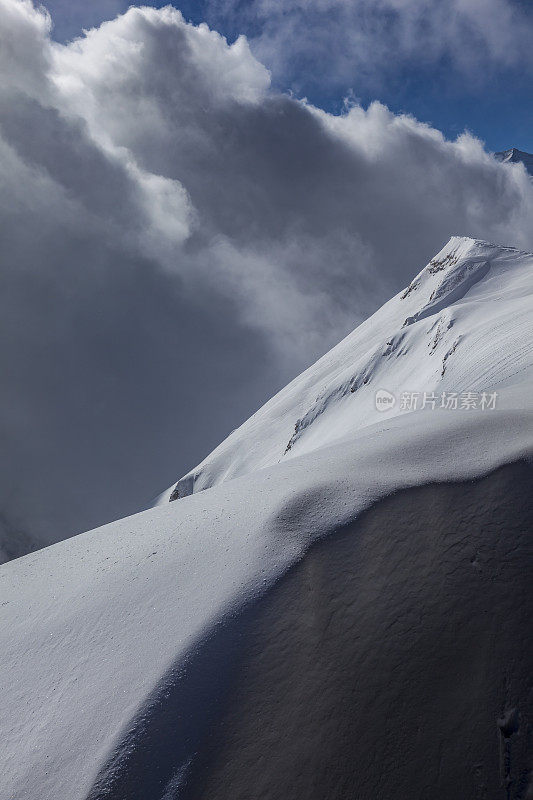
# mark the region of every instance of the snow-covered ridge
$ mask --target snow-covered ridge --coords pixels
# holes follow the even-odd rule
[[[199,797],[186,791],[190,771],[209,751],[212,726],[224,709],[229,687],[248,685],[250,676],[239,668],[239,648],[245,640],[247,608],[258,606],[295,564],[302,563],[315,543],[356,524],[362,512],[399,491],[427,484],[466,481],[527,457],[533,452],[531,413],[515,411],[473,415],[465,411],[444,416],[436,426],[431,411],[402,417],[358,433],[354,438],[249,475],[72,538],[3,565],[0,569],[0,683],[4,695],[0,710],[2,767],[0,797],[33,800],[164,800]],[[402,604],[407,596],[406,621],[421,614],[414,589],[420,578],[407,562]],[[315,632],[313,615],[328,602],[326,595],[311,582],[304,616],[312,643]],[[499,612],[513,628],[515,642],[528,641],[520,625],[514,584],[509,592],[516,602]],[[377,690],[370,670],[365,679],[379,699],[381,686],[399,688],[385,658]],[[404,520],[389,531],[391,552],[410,536]],[[394,609],[398,600],[396,557],[387,563]],[[455,501],[471,523],[470,484]],[[394,640],[394,633],[377,623],[373,634],[383,643]],[[295,705],[296,718],[302,726],[309,723],[308,707]],[[428,710],[421,700],[412,712],[422,721]],[[396,729],[405,729],[405,711],[395,718]],[[433,623],[439,635],[446,622],[440,615]],[[337,578],[319,572],[333,590]],[[409,658],[424,659],[419,643]],[[269,770],[277,769],[268,752],[264,754]],[[497,546],[514,552],[515,540]],[[284,628],[291,623],[277,614],[276,621]],[[379,569],[380,565],[371,560],[361,568]],[[497,586],[489,580],[480,595]],[[280,800],[280,794],[264,793],[269,800]],[[290,691],[283,703],[297,703]],[[341,654],[347,642],[336,642]],[[448,569],[459,566],[452,557]],[[499,661],[507,656],[498,648]]]
[[[396,415],[414,412],[402,407],[401,394],[433,394],[496,391],[531,376],[533,357],[533,255],[509,248],[466,237],[454,236],[400,294],[393,298],[327,354],[288,385],[215,449],[201,464],[178,481],[159,500],[163,502],[183,497],[231,479],[320,448]],[[376,391],[384,390],[396,396],[395,405],[385,412],[376,408]]]
[[[407,730],[409,741],[426,764],[438,765],[435,785],[442,780],[437,754],[430,759],[417,734],[427,739],[427,695],[406,704],[407,683],[394,668],[407,663],[415,673],[430,675],[440,708],[459,708],[450,734],[429,726],[431,753],[444,753],[456,787],[457,766],[472,772],[471,742],[483,749],[483,770],[492,776],[498,762],[497,719],[504,735],[500,761],[508,763],[509,709],[523,705],[528,680],[522,677],[528,621],[517,575],[500,572],[512,561],[522,567],[530,515],[516,502],[515,517],[508,525],[505,488],[522,474],[515,498],[526,498],[531,473],[522,474],[533,452],[531,314],[533,256],[466,238],[454,238],[399,295],[262,408],[180,484],[191,495],[61,542],[0,567],[1,797],[39,800],[197,800],[253,796],[220,779],[220,791],[196,793],[190,781],[195,769],[203,773],[213,751],[213,732],[221,724],[225,740],[238,730],[245,714],[225,725],[228,698],[246,688],[255,719],[278,742],[280,728],[269,726],[262,702],[271,696],[277,674],[269,671],[267,688],[258,692],[253,672],[241,666],[249,609],[257,611],[298,563],[306,578],[294,590],[304,607],[297,617],[307,632],[296,644],[310,654],[310,664],[320,659],[322,623],[353,610],[348,629],[336,642],[337,654],[360,665],[363,710],[345,700],[354,694],[342,681],[342,704],[379,742],[393,742],[393,757],[388,773],[394,783],[405,759],[394,738]],[[376,389],[497,388],[498,408],[488,411],[378,412],[373,404]],[[309,714],[282,637],[270,660],[285,666],[291,677],[277,706],[295,718],[311,781],[319,767],[308,737],[324,742],[323,718],[338,723],[338,707],[328,694],[335,682],[322,675],[311,699],[324,698],[324,717]],[[448,493],[429,497],[426,517],[432,522],[418,539],[411,519],[418,514],[418,497],[404,503],[400,494],[425,485],[469,482],[454,488],[455,532],[438,532],[435,518],[447,516]],[[332,599],[340,569],[331,570],[324,553],[335,550],[335,534],[350,532],[361,574],[346,575],[352,593]],[[396,496],[394,519],[384,515],[379,540],[386,548],[382,558],[372,536],[366,554],[359,549],[361,514]],[[514,465],[484,503],[485,484],[479,488],[483,516],[472,514],[472,482],[504,465]],[[292,638],[291,600],[263,618],[263,631],[277,642],[279,626]],[[361,787],[367,774],[378,778],[384,765],[362,747],[348,764],[356,764]],[[266,748],[240,776],[254,780],[265,767],[268,777],[279,769],[272,750]],[[374,596],[391,614],[362,620]],[[331,793],[263,793],[268,799],[335,796]],[[465,704],[473,703],[471,732],[464,747]],[[467,626],[469,647],[458,650],[457,639]],[[398,699],[390,733],[390,689]],[[422,797],[421,769],[409,777]],[[489,737],[480,737],[480,717],[488,718]],[[460,753],[449,757],[461,724]],[[320,541],[325,546],[309,563],[308,557]],[[499,521],[491,527],[491,509],[499,509]],[[433,669],[442,669],[442,684],[433,680]],[[380,652],[376,670],[367,653]],[[377,797],[374,784],[361,798]],[[455,686],[465,684],[460,704]]]

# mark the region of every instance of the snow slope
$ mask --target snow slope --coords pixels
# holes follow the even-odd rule
[[[0,684],[3,698],[0,706],[1,752],[0,796],[14,800],[76,800],[112,797],[121,800],[159,800],[187,796],[176,792],[186,783],[188,768],[206,751],[212,726],[234,682],[247,684],[238,667],[243,614],[320,539],[346,528],[369,506],[401,488],[442,481],[469,479],[531,454],[533,442],[531,414],[496,411],[493,417],[457,412],[435,426],[431,411],[416,415],[397,417],[382,427],[358,433],[354,439],[287,462],[73,538],[5,564],[0,570]],[[130,766],[140,759],[149,733],[152,760],[141,776],[130,774]],[[415,614],[420,612],[416,589],[417,576],[405,564],[404,573]],[[310,598],[312,607],[324,605],[320,594]],[[166,752],[169,726],[173,744],[170,754]],[[300,718],[309,712],[302,707],[292,709]],[[392,678],[385,670],[380,679],[387,684]],[[385,641],[389,632],[379,629]]]
[[[350,800],[475,798],[517,800],[530,796],[528,723],[532,710],[527,688],[532,667],[528,623],[533,614],[530,529],[533,522],[532,468],[511,464],[480,481],[419,487],[387,498],[347,529],[318,544],[265,598],[248,624],[238,685],[212,729],[207,757],[192,766],[184,797],[217,800],[260,798]]]
[[[530,380],[533,360],[533,255],[463,237],[453,237],[403,291],[397,295],[316,363],[275,396],[198,465],[159,498],[163,502],[197,492],[233,478],[308,453],[340,439],[347,438],[373,424],[411,411],[402,408],[401,393],[419,393],[418,406],[433,392],[441,400],[441,392],[500,392],[505,386]],[[396,396],[396,405],[385,412],[376,408],[376,391],[385,390]],[[506,401],[503,395],[497,399],[500,405]],[[456,412],[435,410],[435,414]]]
[[[522,506],[532,474],[527,464],[533,450],[530,334],[533,256],[466,239],[454,239],[409,287],[245,423],[198,469],[195,488],[210,488],[35,552],[0,567],[0,761],[0,797],[12,800],[168,800],[202,797],[332,800],[357,795],[362,800],[389,797],[397,778],[401,797],[471,797],[524,797],[523,740],[527,611],[516,566],[526,564],[524,536],[533,514]],[[373,388],[428,389],[426,381],[456,389],[498,387],[497,408],[377,412],[373,406]],[[281,764],[279,748],[289,730],[296,751]],[[339,675],[321,671],[321,650],[331,653],[325,663],[345,664]],[[448,784],[460,775],[479,782],[472,791]],[[507,464],[505,478],[492,475],[474,489],[471,483]],[[326,746],[324,722],[332,751],[325,765],[316,755]],[[368,510],[379,515],[370,533],[364,522]],[[449,727],[441,721],[442,711],[455,705]],[[349,536],[348,550],[337,550],[338,536]],[[302,421],[286,454],[296,415]],[[435,483],[434,495],[415,494]],[[506,573],[493,565],[513,563]],[[348,571],[338,576],[339,558]]]

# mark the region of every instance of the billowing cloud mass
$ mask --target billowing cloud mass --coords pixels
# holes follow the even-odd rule
[[[499,165],[470,134],[449,143],[439,132],[375,103],[366,110],[354,104],[338,117],[271,89],[269,74],[241,37],[231,44],[205,25],[188,25],[176,9],[133,8],[66,46],[52,42],[48,14],[21,0],[0,0],[0,224],[1,228],[0,349],[2,392],[0,403],[0,518],[6,551],[16,552],[15,540],[52,541],[136,510],[200,459],[267,396],[333,344],[398,289],[456,232],[532,249],[532,185],[521,165]]]

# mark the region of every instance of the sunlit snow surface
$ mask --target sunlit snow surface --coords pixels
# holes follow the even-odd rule
[[[418,393],[418,408],[423,404],[424,393],[438,395],[433,423],[441,425],[439,406],[442,393],[497,392],[499,410],[531,402],[533,352],[533,255],[467,238],[454,237],[402,292],[398,294],[315,364],[287,386],[223,442],[203,462],[162,495],[159,502],[166,502],[172,493],[180,497],[325,446],[398,414],[413,413],[402,408],[401,395]],[[375,396],[379,389],[395,394],[395,406],[385,413],[376,409]],[[515,384],[522,388],[508,400],[503,388]]]
[[[365,510],[398,491],[428,484],[472,480],[506,464],[529,458],[532,452],[531,293],[533,289],[533,256],[467,239],[453,239],[408,287],[238,429],[182,485],[195,493],[168,503],[169,491],[160,506],[5,564],[0,570],[1,797],[16,800],[106,798],[117,800],[173,800],[187,796],[188,776],[213,745],[210,734],[235,686],[249,685],[236,659],[248,609],[260,606],[279,581],[319,542],[350,528]],[[373,399],[378,388],[393,392],[498,391],[496,409],[431,410],[377,412]],[[416,581],[408,566],[389,569],[392,582],[398,569],[409,576],[408,588],[397,600],[408,609],[417,604]],[[198,796],[253,799],[241,786]],[[291,688],[283,701],[303,726],[310,712],[291,704]],[[316,606],[329,602],[322,590],[314,597],[311,579],[310,602]],[[403,725],[419,721],[420,710],[406,710]],[[382,674],[383,687],[394,685],[394,675]],[[490,663],[502,663],[496,641]],[[253,776],[256,764],[243,765],[242,775]],[[377,637],[386,642],[392,633],[385,628]],[[262,768],[269,763],[268,749],[261,754]],[[261,797],[281,798],[280,793],[265,791]],[[438,559],[429,570],[438,575]],[[284,796],[297,796],[289,786]]]

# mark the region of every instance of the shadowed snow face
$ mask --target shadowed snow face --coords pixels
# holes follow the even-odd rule
[[[379,103],[335,117],[270,89],[269,73],[252,55],[243,37],[231,45],[205,26],[190,26],[175,9],[133,9],[65,47],[51,42],[49,18],[26,2],[0,0],[0,66],[4,77],[0,93],[0,227],[3,242],[0,302],[0,357],[3,380],[0,437],[2,444],[0,508],[5,529],[27,529],[46,542],[134,510],[181,470],[185,471],[290,375],[316,357],[410,279],[452,233],[463,233],[531,248],[532,187],[522,167],[497,164],[474,138],[464,134],[454,144],[412,118],[395,116]]]

